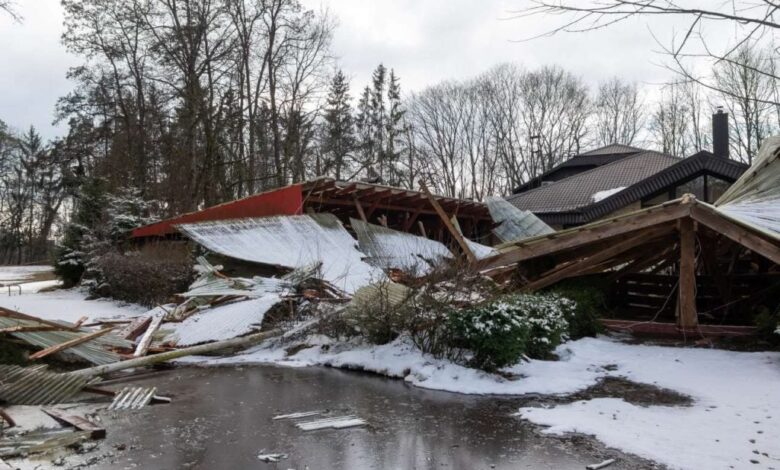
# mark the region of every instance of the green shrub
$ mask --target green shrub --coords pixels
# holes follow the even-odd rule
[[[767,308],[763,307],[755,316],[753,321],[756,327],[756,336],[774,346],[780,345],[780,311],[773,313]]]
[[[524,355],[534,358],[547,359],[554,349],[564,340],[568,326],[566,318],[574,308],[574,302],[554,294],[524,294],[504,297],[474,308],[455,313],[450,316],[449,327],[455,342],[473,353],[471,364],[476,367],[490,371],[516,363]]]
[[[580,282],[560,285],[550,292],[573,301],[575,305],[566,318],[569,324],[568,335],[570,339],[578,339],[584,337],[595,336],[605,331],[599,317],[607,310],[605,296],[602,289],[593,286],[585,285]]]

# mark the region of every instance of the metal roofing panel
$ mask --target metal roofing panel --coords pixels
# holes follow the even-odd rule
[[[502,242],[507,242],[531,237],[554,232],[554,230],[531,212],[521,210],[502,198],[496,197],[489,197],[486,202],[494,221],[499,225],[492,230]]]
[[[364,222],[356,219],[351,219],[350,223],[357,237],[361,251],[368,256],[367,261],[383,270],[392,269],[399,269],[414,276],[420,276],[428,274],[432,269],[447,259],[451,259],[453,255],[447,247],[440,242],[423,237]]]
[[[373,280],[385,279],[384,272],[362,261],[365,255],[357,249],[357,242],[344,228],[333,214],[316,214],[318,215],[278,216],[185,224],[178,227],[189,237],[213,252],[239,260],[293,268],[309,268],[320,264],[321,277],[338,288],[350,293]]]

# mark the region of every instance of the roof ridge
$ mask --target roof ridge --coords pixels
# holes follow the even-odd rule
[[[618,143],[614,141],[613,143],[607,144],[587,151],[576,155],[573,158],[580,156],[591,156],[593,152],[605,149],[609,147],[616,146],[623,147],[634,150],[638,152],[645,151],[645,149],[635,147],[631,145]],[[625,152],[615,152],[612,154],[627,153]],[[611,155],[609,154],[601,154],[604,155]]]

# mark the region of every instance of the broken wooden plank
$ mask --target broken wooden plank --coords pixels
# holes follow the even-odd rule
[[[16,424],[12,417],[6,412],[2,409],[0,409],[0,419],[4,420],[8,425],[7,427],[14,427],[17,425]]]
[[[163,319],[163,315],[158,315],[153,318],[150,323],[138,344],[133,356],[138,357],[144,356],[147,352],[151,343],[154,334],[159,328],[161,324]]]
[[[41,325],[43,326],[28,326],[20,325],[17,326],[0,329],[0,334],[20,333],[29,332],[55,331],[62,331],[62,328],[56,328],[56,327]]]
[[[88,319],[88,316],[82,316],[74,323],[74,327],[78,328],[82,326]]]
[[[152,319],[151,315],[147,316],[138,317],[117,332],[117,336],[121,337],[128,340],[133,341],[147,329]]]
[[[334,429],[340,429],[349,427],[362,426],[368,423],[364,420],[355,416],[343,416],[339,417],[327,418],[311,421],[296,423],[296,427],[304,431],[308,431],[331,428]]]
[[[90,435],[89,431],[75,431],[73,432],[49,432],[43,433],[27,434],[18,439],[0,441],[0,458],[6,458],[37,453],[49,452],[64,447],[72,446],[88,440]]]
[[[605,468],[611,465],[616,462],[616,459],[612,458],[596,464],[587,465],[585,470],[600,470]]]
[[[106,430],[103,428],[81,416],[67,414],[61,410],[49,408],[43,408],[43,411],[50,416],[57,420],[73,427],[81,431],[85,431],[90,433],[90,438],[95,439],[101,439],[106,437]]]
[[[73,339],[50,347],[37,352],[29,357],[32,360],[36,360],[41,359],[52,354],[60,352],[107,334],[114,328],[110,327],[108,328],[102,329]]]
[[[459,245],[470,263],[474,263],[478,260],[466,242],[464,238],[451,222],[450,218],[432,194],[423,180],[420,180],[419,183],[422,190],[441,219],[443,223],[453,237]]]
[[[587,258],[571,262],[560,268],[556,268],[523,287],[523,291],[533,291],[544,288],[569,277],[574,276],[583,271],[591,267],[595,266],[649,241],[655,238],[671,232],[672,228],[664,226],[656,228],[642,231],[636,235],[599,252]]]
[[[33,322],[52,327],[59,330],[64,330],[78,332],[76,331],[81,331],[77,328],[72,326],[66,325],[29,315],[16,311],[2,307],[0,307],[0,317],[4,317]]]
[[[691,211],[691,203],[676,199],[673,203],[663,205],[627,215],[620,216],[609,220],[596,222],[584,226],[540,236],[512,244],[502,249],[507,250],[495,256],[480,261],[477,265],[478,269],[485,270],[516,263],[545,255],[583,246],[590,243],[605,241],[610,238],[675,220],[689,215]]]

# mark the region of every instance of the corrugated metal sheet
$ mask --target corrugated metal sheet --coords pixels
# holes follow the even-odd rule
[[[413,276],[422,276],[431,272],[433,268],[440,264],[445,260],[450,259],[454,256],[445,245],[437,241],[361,221],[356,219],[351,219],[350,223],[357,236],[361,251],[368,256],[367,261],[383,270],[394,269],[399,269]]]
[[[126,387],[117,394],[108,409],[111,410],[135,410],[140,409],[149,404],[157,391],[157,387]]]
[[[497,237],[503,242],[513,241],[554,232],[554,230],[531,212],[521,210],[502,198],[496,197],[489,197],[486,202],[494,221],[499,224],[493,230]]]
[[[73,355],[93,364],[99,365],[111,363],[121,359],[118,355],[106,348],[133,348],[133,343],[114,334],[110,333],[70,348],[57,354]],[[77,332],[62,331],[16,332],[11,335],[33,346],[39,347],[44,349],[53,346],[72,340],[90,332],[90,329]],[[8,328],[18,326],[40,326],[35,322],[4,317],[0,317],[0,328]]]
[[[718,209],[725,214],[759,229],[776,238],[780,238],[780,135],[765,140],[761,147],[754,163],[748,171],[727,190],[715,204]]]
[[[315,217],[307,215],[293,216],[274,216],[261,218],[208,222],[180,225],[180,229],[192,239],[215,253],[241,260],[297,269],[320,265],[321,278],[349,294],[373,280],[380,280],[385,277],[382,271],[364,262],[364,255],[357,248],[357,243],[333,214],[320,214]]]
[[[76,374],[62,374],[50,372],[43,366],[37,366],[26,368],[5,365],[0,367],[0,401],[10,404],[21,405],[47,405],[65,402],[81,391],[83,387],[99,382],[100,378],[93,378]]]

